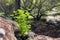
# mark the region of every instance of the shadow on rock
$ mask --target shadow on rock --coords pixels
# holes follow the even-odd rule
[[[32,22],[31,30],[35,33],[39,35],[43,35],[55,38],[60,38],[60,22],[55,23],[45,22],[34,22],[33,24]]]

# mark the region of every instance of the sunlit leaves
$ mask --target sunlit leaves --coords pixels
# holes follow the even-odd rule
[[[29,25],[31,24],[27,22],[30,20],[27,19],[32,19],[32,15],[31,17],[30,14],[27,10],[22,10],[18,9],[17,11],[13,11],[15,12],[9,16],[12,16],[14,19],[15,17],[15,19],[19,26],[19,30],[21,31],[21,36],[25,36],[26,33],[30,31],[31,30],[29,30],[31,25]]]
[[[56,7],[59,9],[57,5],[60,5],[60,0],[26,0],[22,3],[24,3],[24,6],[21,8],[26,9],[28,9],[26,10],[31,9],[30,13],[31,11],[31,15],[34,15],[32,16],[37,17],[38,14],[41,14],[49,11],[53,11],[51,10]],[[23,8],[24,7],[26,8]],[[37,9],[37,10],[36,11],[36,9]],[[39,11],[39,12],[38,13],[38,11]],[[36,14],[36,15],[35,16],[35,14]],[[40,15],[39,16],[40,18]]]
[[[6,5],[10,5],[14,3],[14,0],[6,0]]]
[[[0,12],[0,16],[4,16],[4,12]]]

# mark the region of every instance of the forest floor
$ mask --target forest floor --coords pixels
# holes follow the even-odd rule
[[[55,23],[47,22],[36,22],[32,23],[31,31],[33,31],[29,33],[29,35],[31,39],[32,40],[60,40],[60,22]]]

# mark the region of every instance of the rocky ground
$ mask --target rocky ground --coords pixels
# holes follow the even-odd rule
[[[30,38],[26,39],[29,40],[60,40],[60,38],[56,38],[43,35],[37,35],[35,34],[34,36],[30,35]],[[31,34],[32,34],[32,33],[31,32]]]
[[[13,25],[13,21],[12,20],[8,20],[4,18],[0,17],[0,40],[17,40],[14,34],[14,28],[17,27]]]
[[[31,28],[32,32],[31,32],[28,34],[31,40],[60,40],[60,22],[55,23],[47,22],[37,22],[33,23],[33,24]]]
[[[42,22],[41,20],[40,22],[34,22],[34,23],[32,23],[31,30],[32,32],[30,32],[28,33],[28,37],[23,40],[60,40],[60,22],[57,22],[57,23],[52,23],[52,22]],[[9,21],[5,19],[0,17],[0,28],[2,28],[5,29],[7,31],[5,36],[6,36],[5,39],[7,37],[9,40],[14,40],[15,37],[14,34],[13,35],[7,33],[10,33],[10,31],[12,31],[12,27],[13,27],[13,32],[14,32],[14,26],[12,26],[12,23],[11,22],[9,22],[10,20]],[[11,37],[11,39],[9,39]],[[18,34],[15,34],[18,35]],[[7,36],[10,36],[10,37]],[[18,39],[21,40],[21,39]],[[10,25],[10,26],[9,25]],[[8,27],[9,26],[9,27]],[[12,36],[13,36],[13,37]],[[20,37],[19,37],[20,38]]]

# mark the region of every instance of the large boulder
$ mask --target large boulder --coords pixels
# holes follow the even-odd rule
[[[4,18],[0,17],[0,40],[17,40],[14,34],[15,26],[13,25],[14,21],[8,20]]]

